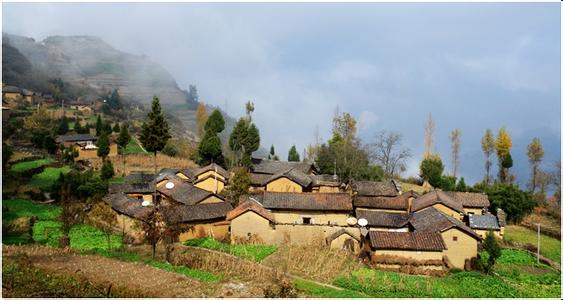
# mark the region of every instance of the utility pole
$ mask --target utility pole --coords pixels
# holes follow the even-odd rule
[[[539,223],[535,224],[537,225],[537,261],[538,265],[540,261],[539,254],[540,256],[540,230],[541,224]]]

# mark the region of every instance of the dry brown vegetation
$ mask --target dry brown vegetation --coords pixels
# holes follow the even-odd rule
[[[362,266],[356,257],[348,252],[338,249],[331,249],[327,247],[303,246],[281,246],[277,252],[271,255],[261,263],[272,267],[283,272],[287,272],[305,278],[327,283],[331,283],[337,276],[349,273],[354,270],[358,269]]]
[[[154,156],[151,155],[135,154],[124,155],[125,159],[125,170],[123,165],[123,160],[121,155],[114,156],[109,158],[113,164],[116,176],[120,176],[125,171],[125,175],[129,174],[133,171],[139,171],[151,173],[154,173]],[[158,170],[165,168],[191,168],[197,165],[191,160],[183,158],[172,157],[158,153],[157,158],[157,166]],[[102,164],[100,157],[88,160],[93,164],[94,169],[99,170]]]

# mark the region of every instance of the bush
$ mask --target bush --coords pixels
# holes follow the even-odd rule
[[[101,170],[101,179],[103,180],[107,180],[113,177],[115,174],[114,170],[113,165],[110,160],[106,160],[103,164]]]

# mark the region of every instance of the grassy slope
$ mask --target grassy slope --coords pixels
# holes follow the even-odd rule
[[[12,166],[11,170],[17,172],[22,172],[45,165],[55,162],[55,160],[51,159],[39,159],[37,160],[29,161],[17,163]]]
[[[64,166],[60,168],[50,168],[52,167],[47,168],[42,172],[33,176],[31,180],[30,184],[43,190],[48,190],[55,182],[59,177],[61,173],[67,174],[72,169],[68,166]]]
[[[498,275],[486,275],[476,272],[462,272],[450,274],[444,277],[428,277],[388,272],[364,268],[354,272],[349,277],[340,277],[335,280],[336,285],[352,290],[365,293],[373,297],[560,297],[560,273],[542,265],[536,265],[533,257],[524,252],[509,250],[503,250],[503,255],[496,264],[495,271]]]
[[[91,253],[127,261],[135,261],[144,263],[153,267],[180,274],[203,281],[216,281],[221,278],[214,274],[207,272],[195,270],[182,266],[176,266],[163,262],[143,258],[133,253],[118,251],[113,251],[108,249],[107,236],[100,230],[92,226],[84,224],[79,224],[72,228],[70,234],[71,248],[88,253]],[[23,199],[5,199],[2,204],[10,210],[3,214],[3,222],[10,222],[18,218],[25,217],[37,216],[38,220],[33,227],[33,239],[37,242],[52,247],[57,247],[59,239],[62,235],[61,228],[61,224],[58,218],[61,212],[60,207],[54,205],[35,203],[29,200]],[[29,237],[27,233],[3,236],[2,242],[6,244],[24,244],[29,242]],[[112,249],[117,249],[122,245],[121,236],[112,234],[110,238],[110,244]]]
[[[267,245],[232,245],[219,242],[210,237],[202,238],[185,241],[185,245],[198,247],[225,252],[236,256],[248,259],[259,262],[266,258],[277,250],[277,246]]]
[[[537,232],[531,230],[520,226],[511,225],[506,227],[505,232],[505,239],[508,240],[517,242],[522,243],[537,245]],[[559,262],[561,261],[561,241],[551,237],[543,235],[540,235],[540,253],[550,259]]]
[[[147,154],[140,146],[137,141],[136,138],[133,137],[130,141],[125,149],[124,154]]]

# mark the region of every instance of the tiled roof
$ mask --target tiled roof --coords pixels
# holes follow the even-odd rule
[[[109,192],[110,194],[119,193],[123,194],[134,193],[142,193],[140,194],[153,193],[154,191],[154,185],[149,182],[142,182],[138,183],[134,183],[114,184],[110,184],[109,187]]]
[[[363,196],[386,196],[391,197],[399,195],[399,190],[393,181],[390,180],[386,181],[356,181],[351,184],[352,190],[358,194],[356,195]]]
[[[223,168],[219,165],[214,163],[208,165],[195,170],[193,172],[195,176],[199,176],[199,175],[204,173],[208,171],[214,171],[216,170],[218,174],[219,174],[227,179],[229,178],[229,173]]]
[[[463,207],[469,207],[486,208],[490,206],[490,203],[487,195],[483,193],[458,192],[457,192],[444,192],[456,201],[462,204]]]
[[[379,227],[399,228],[403,227],[407,225],[409,221],[409,214],[405,213],[397,213],[377,211],[372,211],[357,209],[356,212],[356,219],[366,219],[368,222],[368,226]]]
[[[115,210],[120,213],[124,214],[130,217],[141,220],[146,220],[150,216],[154,209],[153,206],[141,206],[142,200],[136,198],[130,197],[120,193],[106,195],[103,200],[111,206]]]
[[[309,174],[311,170],[317,171],[313,163],[303,162],[295,162],[283,161],[267,160],[263,159],[256,162],[252,167],[253,173],[275,174],[282,173],[291,169],[295,169],[301,171],[302,173]]]
[[[500,229],[497,217],[489,213],[490,214],[480,215],[469,215],[468,220],[469,218],[469,227],[473,229],[489,229],[496,230]]]
[[[134,171],[125,177],[125,181],[128,183],[148,183],[153,181],[155,177],[155,175],[151,173],[140,172],[136,172]]]
[[[220,177],[215,177],[214,175],[210,174],[207,175],[196,180],[192,183],[195,184],[204,181],[209,178],[215,179],[224,183],[225,185],[226,183],[226,181]]]
[[[69,135],[64,135],[58,136],[55,141],[59,143],[63,142],[67,142],[86,141],[94,141],[97,139],[89,134],[67,134]]]
[[[354,207],[376,208],[380,209],[407,210],[408,208],[408,197],[405,197],[403,195],[392,197],[388,197],[354,196]]]
[[[329,245],[334,239],[335,239],[344,234],[346,234],[350,236],[358,241],[360,241],[360,239],[356,236],[347,230],[343,228],[326,237],[326,240]]]
[[[441,232],[449,229],[454,227],[460,230],[465,232],[470,235],[479,240],[481,239],[477,234],[462,222],[447,215],[442,213],[436,209],[432,207],[419,211],[412,214],[409,223],[414,227],[415,231],[428,231]]]
[[[268,179],[266,183],[268,183],[280,178],[284,177],[289,179],[303,187],[307,187],[312,183],[312,179],[309,176],[302,172],[296,169],[291,169],[281,173],[280,173],[273,175]]]
[[[251,184],[254,185],[262,186],[266,184],[266,182],[270,179],[272,175],[270,174],[254,173],[250,173]]]
[[[275,192],[264,192],[261,201],[262,205],[267,209],[290,210],[309,210],[342,211],[349,211],[353,210],[351,196],[347,193],[297,193]]]
[[[182,204],[162,207],[163,215],[169,220],[174,223],[182,222],[185,223],[200,221],[211,221],[217,219],[225,219],[228,212],[232,210],[233,208],[229,202],[222,202],[220,203],[214,203],[191,205],[184,205]]]
[[[442,191],[435,190],[421,196],[416,199],[412,203],[411,211],[415,212],[434,205],[439,203],[444,205],[458,212],[462,213],[464,212],[462,204],[454,199],[444,192]]]
[[[210,192],[199,188],[194,186],[190,183],[183,181],[177,177],[171,177],[168,182],[172,182],[175,186],[171,189],[167,189],[166,185],[162,185],[156,189],[161,193],[175,201],[182,203],[186,205],[194,205],[214,194]]]
[[[309,177],[313,180],[312,181],[313,186],[338,186],[342,185],[337,175],[323,174],[321,175],[312,175]]]
[[[227,220],[231,220],[241,215],[246,212],[251,211],[259,215],[272,222],[275,222],[274,216],[271,212],[263,207],[262,204],[257,201],[251,196],[244,196],[239,205],[227,214]]]
[[[429,251],[441,251],[446,249],[444,242],[440,234],[433,232],[398,232],[376,231],[370,231],[369,236],[371,247],[377,250],[406,250]]]
[[[2,92],[5,93],[21,93],[21,89],[17,87],[13,86],[6,86],[2,87]]]

